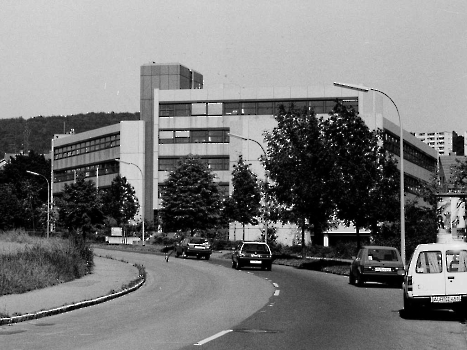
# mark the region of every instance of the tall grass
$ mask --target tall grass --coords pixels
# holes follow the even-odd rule
[[[4,246],[0,251],[0,295],[23,293],[32,290],[46,287],[79,278],[90,272],[93,266],[93,253],[88,245],[78,241],[56,238],[47,239],[29,236],[21,232],[10,232],[8,233],[0,233],[0,246]]]

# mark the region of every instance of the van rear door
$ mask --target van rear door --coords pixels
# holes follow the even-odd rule
[[[467,295],[467,249],[452,249],[446,251],[446,295]]]
[[[445,280],[446,280],[442,257],[443,255],[441,250],[423,250],[418,253],[418,257],[414,257],[416,259],[415,271],[412,271],[413,295],[415,297],[439,295],[445,295]]]

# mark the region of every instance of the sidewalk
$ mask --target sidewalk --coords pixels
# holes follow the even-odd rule
[[[0,318],[0,325],[28,320],[68,311],[102,302],[119,296],[127,293],[133,289],[122,291],[122,286],[137,279],[139,275],[138,269],[134,266],[128,263],[101,257],[95,256],[94,261],[95,265],[92,273],[82,278],[55,286],[20,294],[8,295],[0,297],[0,312],[9,315],[10,318]],[[134,289],[138,288],[145,281],[141,281]]]

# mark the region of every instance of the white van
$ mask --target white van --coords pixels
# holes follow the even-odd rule
[[[460,241],[451,241],[444,243],[421,244],[417,246],[405,273],[403,285],[404,301],[404,312],[411,313],[421,306],[432,308],[436,308],[451,309],[459,311],[466,312],[467,308],[467,243]]]

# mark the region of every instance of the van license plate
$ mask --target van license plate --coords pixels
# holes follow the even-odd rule
[[[431,298],[431,302],[434,303],[448,303],[461,302],[461,296],[432,296]]]

